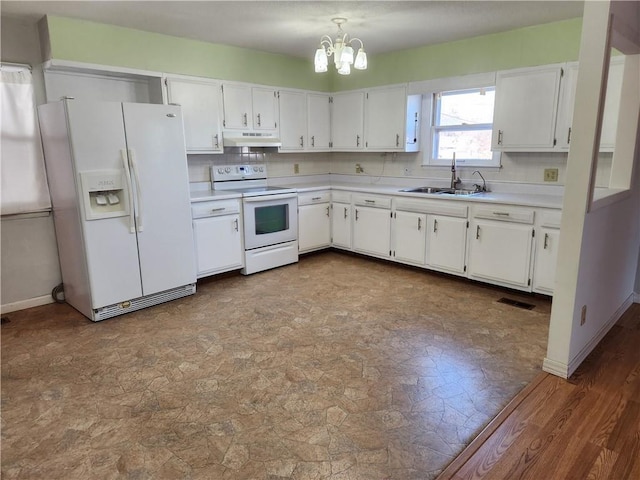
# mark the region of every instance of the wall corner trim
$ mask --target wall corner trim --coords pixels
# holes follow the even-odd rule
[[[568,369],[569,369],[568,365],[545,357],[542,369],[544,371],[565,379],[569,378]]]

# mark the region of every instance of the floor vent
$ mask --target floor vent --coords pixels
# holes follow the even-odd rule
[[[535,305],[515,300],[503,297],[496,301],[499,303],[502,303],[520,308],[528,310],[532,310],[535,306]]]
[[[8,317],[4,316],[1,317],[0,318],[0,324],[3,325],[11,322]]]

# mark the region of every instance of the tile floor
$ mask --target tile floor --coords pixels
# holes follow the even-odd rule
[[[66,305],[49,305],[7,315],[10,321],[2,326],[2,479],[304,479],[421,480],[433,478],[538,371],[545,353],[550,301],[541,297],[524,296],[450,277],[336,252],[308,255],[297,264],[250,276],[231,275],[202,281],[195,296],[94,324]],[[531,312],[495,302],[502,295],[536,304]]]

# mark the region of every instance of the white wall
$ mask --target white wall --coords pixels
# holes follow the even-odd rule
[[[41,215],[34,218],[23,216],[1,219],[1,237],[0,298],[2,313],[51,301],[50,291],[61,282],[61,277],[52,215]],[[23,63],[37,65],[41,62],[39,42],[35,25],[26,24],[3,16],[1,27],[1,58],[2,62]],[[45,98],[41,74],[38,69],[34,69],[34,83],[37,101]]]

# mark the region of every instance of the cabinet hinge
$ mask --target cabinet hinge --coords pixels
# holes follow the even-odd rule
[[[223,127],[226,127],[226,120],[223,120]]]
[[[224,92],[224,85],[221,85],[221,90],[223,94]]]
[[[394,250],[393,255],[392,255],[392,251],[390,249],[389,254],[391,256],[393,256],[395,257],[395,252]]]
[[[533,229],[532,232],[532,237],[535,238],[535,229]]]
[[[277,92],[274,91],[274,97],[280,98],[280,93],[279,91]]]
[[[329,103],[333,103],[333,98],[331,95],[329,98]]]
[[[561,77],[565,76],[564,75],[564,70],[562,67],[560,73],[561,73]]]
[[[527,287],[528,286],[532,285],[531,284],[531,279],[528,279]]]
[[[390,217],[393,218],[394,218],[393,215],[392,211],[391,213],[390,211]]]
[[[164,82],[165,86],[168,86],[168,79],[166,78],[165,77]]]
[[[467,271],[467,267],[466,264],[463,268],[463,272],[466,272]]]
[[[365,147],[369,148],[368,147],[368,142],[365,142]]]
[[[369,97],[368,95],[370,94],[366,93],[366,97],[367,101]]]
[[[469,221],[467,221],[466,224],[466,228],[469,228]]]
[[[553,146],[556,146],[557,142],[557,140],[555,137],[553,141]]]

